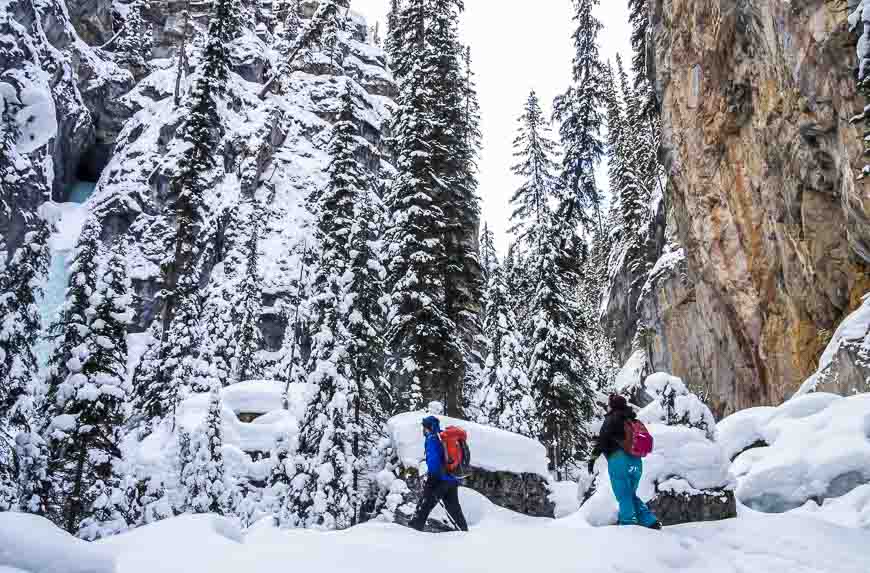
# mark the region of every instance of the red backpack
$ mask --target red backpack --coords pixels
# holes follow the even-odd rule
[[[466,475],[470,470],[471,454],[467,442],[467,435],[465,431],[458,427],[454,426],[448,426],[439,435],[443,448],[445,458],[444,463],[445,470],[448,474],[458,476]]]
[[[652,452],[654,445],[654,440],[644,424],[638,420],[625,420],[625,433],[624,450],[631,455],[637,457],[645,457]]]

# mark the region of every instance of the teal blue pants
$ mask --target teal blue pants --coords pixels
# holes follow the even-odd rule
[[[643,471],[643,464],[641,459],[628,454],[619,449],[608,458],[608,471],[613,491],[619,506],[618,524],[623,525],[640,525],[646,527],[652,526],[657,520],[655,516],[643,502],[638,498],[637,493]]]

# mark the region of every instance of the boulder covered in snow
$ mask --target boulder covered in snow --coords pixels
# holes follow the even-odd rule
[[[816,372],[806,380],[797,393],[801,395],[816,391],[823,391],[846,395],[870,391],[870,335],[870,292],[864,296],[862,305],[843,320],[833,334],[820,359]]]
[[[735,483],[729,469],[729,458],[717,440],[715,423],[711,412],[698,397],[691,393],[680,379],[663,373],[657,373],[648,377],[642,385],[654,400],[639,412],[638,417],[644,422],[654,438],[654,450],[643,461],[644,469],[638,496],[648,504],[664,525],[731,518],[736,516],[736,505],[733,491]],[[593,493],[580,509],[582,515],[593,525],[609,525],[617,522],[618,507],[607,477],[606,459],[602,457],[597,463],[598,478]]]
[[[546,449],[539,442],[521,435],[464,420],[438,415],[442,427],[459,426],[467,432],[471,458],[472,472],[463,480],[463,485],[480,493],[497,505],[527,515],[553,518],[555,507],[551,492]],[[387,447],[393,459],[392,472],[381,481],[380,487],[394,495],[394,519],[403,524],[413,511],[425,477],[424,444],[421,422],[430,412],[416,411],[398,415],[388,420],[389,443]]]
[[[870,394],[866,393],[847,397],[821,393],[795,397],[777,408],[735,414],[719,423],[719,431],[730,452],[743,451],[735,458],[732,469],[737,479],[737,496],[740,502],[753,509],[768,512],[782,512],[803,506],[809,501],[819,503],[845,495],[859,486],[870,483]]]

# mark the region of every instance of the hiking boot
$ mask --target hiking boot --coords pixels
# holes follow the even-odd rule
[[[657,521],[648,527],[651,529],[656,530],[662,530],[662,526],[661,522]]]

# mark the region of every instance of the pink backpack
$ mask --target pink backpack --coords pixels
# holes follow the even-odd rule
[[[653,451],[654,443],[653,438],[643,423],[637,420],[626,420],[625,425],[625,435],[624,450],[632,456],[643,458]]]

